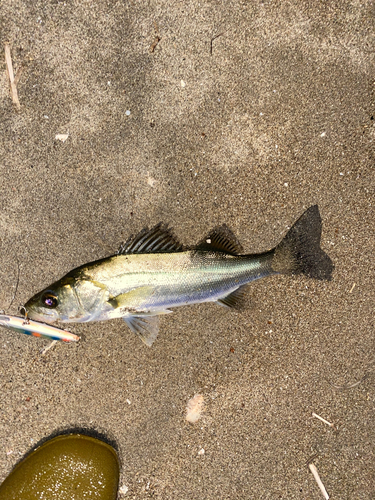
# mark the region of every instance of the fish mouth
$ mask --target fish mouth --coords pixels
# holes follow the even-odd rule
[[[20,312],[24,311],[23,312],[25,317],[25,320],[30,319],[41,322],[49,324],[54,324],[52,323],[56,322],[57,318],[53,317],[53,315],[44,314],[40,314],[34,310],[33,309],[29,309],[25,306],[20,307]]]

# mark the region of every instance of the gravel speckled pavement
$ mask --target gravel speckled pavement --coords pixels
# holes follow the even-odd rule
[[[306,207],[318,203],[323,221],[322,246],[336,264],[331,283],[281,276],[253,283],[246,308],[241,314],[208,304],[177,309],[173,314],[162,317],[160,335],[151,350],[143,345],[121,320],[72,326],[72,331],[83,338],[78,344],[60,344],[40,355],[48,341],[0,330],[0,482],[35,443],[60,430],[83,428],[105,434],[118,445],[121,467],[121,499],[323,499],[306,462],[312,457],[331,499],[369,500],[375,498],[374,339],[374,69],[374,1],[203,2],[14,0],[0,4],[1,43],[9,42],[14,69],[24,68],[17,86],[21,110],[12,105],[3,55],[0,70],[0,278],[0,308],[13,315],[32,295],[80,264],[113,254],[128,235],[161,221],[171,224],[183,244],[195,244],[215,225],[227,223],[248,252],[260,252],[275,246]],[[186,404],[197,393],[204,397],[204,412],[196,423],[185,420]],[[9,309],[17,278],[17,257],[21,269],[16,298]],[[334,428],[312,416],[313,412],[334,424]],[[69,134],[64,142],[55,135]]]

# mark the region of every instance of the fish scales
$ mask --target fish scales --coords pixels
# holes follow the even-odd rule
[[[276,273],[272,269],[272,255],[268,254],[257,257],[235,256],[217,252],[205,252],[189,251],[180,253],[164,254],[137,254],[126,256],[121,255],[112,257],[105,263],[93,263],[84,267],[82,271],[87,278],[97,281],[105,285],[111,295],[115,296],[142,286],[152,286],[156,290],[150,295],[149,302],[143,306],[153,310],[160,306],[168,308],[178,305],[206,301],[215,301],[219,297],[226,295],[240,286],[251,281]]]

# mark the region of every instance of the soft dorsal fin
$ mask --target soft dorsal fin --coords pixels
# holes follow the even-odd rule
[[[197,250],[214,250],[228,253],[233,255],[237,255],[243,252],[242,247],[233,233],[226,225],[222,225],[215,228],[201,241],[197,247]]]
[[[222,298],[217,300],[217,303],[228,308],[231,308],[239,310],[243,307],[248,286],[247,284],[241,286],[237,289],[228,295]]]
[[[145,228],[135,237],[130,237],[125,243],[121,245],[117,253],[120,254],[149,253],[178,252],[183,251],[183,246],[180,244],[167,225],[160,223],[151,229]]]

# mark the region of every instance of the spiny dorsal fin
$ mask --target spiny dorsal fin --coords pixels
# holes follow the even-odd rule
[[[150,230],[147,228],[143,229],[137,236],[131,237],[122,245],[120,247],[117,253],[120,254],[149,253],[178,252],[183,251],[183,246],[180,244],[167,225],[160,223]]]
[[[141,339],[147,346],[151,347],[156,338],[158,334],[159,328],[159,318],[156,314],[155,316],[130,316],[122,317],[127,324],[130,329],[141,338]]]
[[[230,229],[224,224],[215,228],[201,241],[197,247],[197,250],[214,250],[228,253],[234,255],[240,254],[243,250],[241,245],[238,241],[236,237]]]
[[[233,292],[225,297],[218,300],[217,301],[218,304],[229,308],[233,308],[239,310],[243,307],[248,286],[246,284],[241,286]]]

